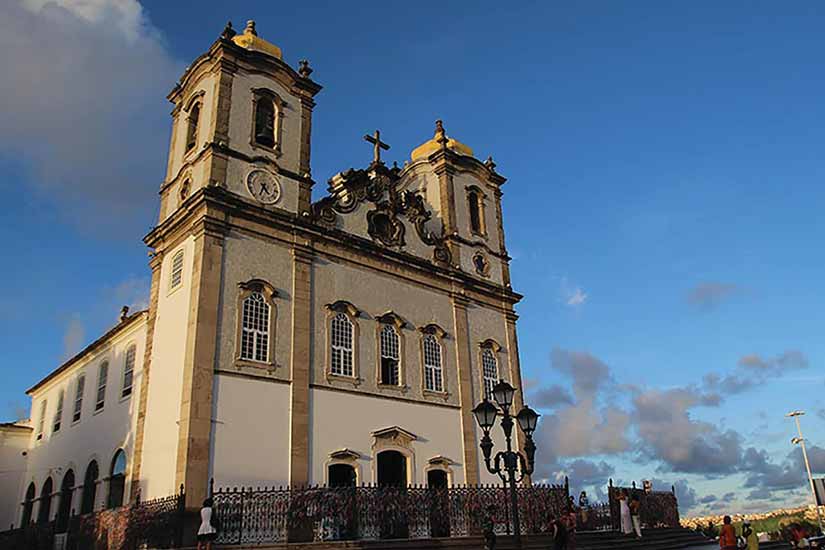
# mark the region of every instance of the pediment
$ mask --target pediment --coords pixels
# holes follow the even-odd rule
[[[347,448],[343,448],[331,452],[329,456],[333,459],[340,460],[349,460],[353,461],[361,458],[360,453]]]
[[[455,464],[455,462],[449,458],[439,455],[429,459],[428,462],[431,465],[435,465],[447,467]]]
[[[390,426],[392,427],[383,428],[372,432],[372,436],[378,441],[382,441],[397,442],[406,445],[418,439],[416,435],[398,426]]]

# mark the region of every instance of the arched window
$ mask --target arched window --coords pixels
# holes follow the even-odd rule
[[[435,335],[431,334],[425,334],[423,340],[424,369],[425,381],[425,389],[431,391],[440,392],[444,392],[441,349],[441,345]]]
[[[108,377],[108,362],[104,361],[99,367],[98,376],[98,382],[95,406],[95,411],[103,409],[105,404],[105,396]]]
[[[467,194],[470,218],[471,232],[480,236],[485,234],[484,222],[482,196],[478,190],[472,189]]]
[[[182,284],[184,250],[180,250],[173,256],[172,261],[169,284],[169,289],[170,291],[178,287]]]
[[[66,473],[61,484],[60,498],[56,521],[56,531],[59,533],[65,532],[68,528],[69,519],[72,512],[72,500],[75,483],[75,478],[73,470],[69,469]]]
[[[123,499],[125,491],[126,455],[121,448],[115,454],[112,460],[110,471],[109,487],[107,501],[107,508],[112,509],[123,505]]]
[[[83,397],[85,386],[85,374],[78,377],[76,385],[76,394],[72,419],[73,422],[77,422],[81,419],[82,411],[82,405]]]
[[[53,489],[53,483],[51,477],[48,477],[41,490],[37,522],[40,523],[49,523],[51,512],[51,501]]]
[[[254,139],[255,143],[268,147],[275,147],[275,118],[276,114],[274,102],[272,98],[264,95],[258,95],[255,102]]]
[[[47,405],[47,400],[45,399],[41,402],[40,413],[38,420],[37,432],[36,439],[39,440],[43,439],[46,415]]]
[[[200,103],[198,102],[191,107],[187,121],[186,150],[187,152],[196,145],[200,110]]]
[[[126,397],[132,394],[133,380],[133,374],[136,356],[136,346],[133,344],[127,348],[124,365],[123,384],[121,397]]]
[[[493,387],[498,383],[498,367],[495,355],[491,348],[486,348],[482,350],[482,369],[484,384],[484,397],[487,399],[492,399],[492,395]]]
[[[383,324],[380,333],[381,384],[390,385],[400,385],[400,370],[399,366],[400,356],[400,338],[395,326],[388,324]]]
[[[30,524],[32,519],[33,507],[36,490],[34,483],[30,483],[25,494],[24,502],[20,526],[24,527]]]
[[[331,321],[331,364],[330,371],[332,374],[351,377],[354,376],[353,360],[353,325],[347,315],[341,312],[337,312]]]
[[[92,460],[87,467],[84,479],[80,513],[83,514],[91,513],[94,509],[96,497],[97,484],[99,476],[99,469],[96,461]]]
[[[242,303],[241,350],[240,359],[263,362],[268,361],[269,341],[270,307],[262,293],[256,291],[248,295]]]
[[[56,432],[60,431],[63,412],[65,393],[65,391],[61,389],[58,395],[58,400],[54,418],[53,423],[53,432]]]

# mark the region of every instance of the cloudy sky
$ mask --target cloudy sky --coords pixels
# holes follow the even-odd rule
[[[4,351],[0,402],[8,419],[27,409],[24,389],[112,324],[121,304],[146,305],[148,288],[147,256],[140,239],[155,221],[157,189],[164,172],[170,109],[164,98],[182,69],[216,39],[226,20],[257,19],[259,32],[283,48],[287,63],[309,58],[321,85],[313,128],[313,174],[320,183],[339,170],[368,163],[371,153],[360,137],[378,127],[393,146],[388,157],[402,161],[413,147],[431,136],[435,118],[482,157],[492,155],[506,177],[504,214],[515,288],[527,296],[519,308],[522,361],[529,402],[543,414],[539,436],[540,477],[552,480],[569,473],[574,485],[599,495],[609,477],[622,481],[649,479],[662,488],[675,484],[683,507],[694,513],[772,508],[805,500],[801,457],[789,442],[795,431],[783,413],[798,408],[809,411],[803,420],[815,469],[825,475],[825,338],[825,266],[822,249],[825,192],[824,5],[814,2],[521,2],[515,9],[499,2],[359,2],[357,11],[341,3],[175,2],[124,0],[10,0],[0,3],[0,186],[0,226],[6,236],[6,268],[0,272],[0,338]]]

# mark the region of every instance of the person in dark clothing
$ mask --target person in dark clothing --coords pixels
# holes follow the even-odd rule
[[[553,534],[554,550],[567,550],[568,535],[566,525],[564,518],[555,518],[553,525]]]

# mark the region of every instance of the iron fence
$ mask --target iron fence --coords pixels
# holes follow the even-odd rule
[[[397,487],[383,487],[366,485],[358,487],[238,488],[211,490],[218,532],[217,542],[223,544],[249,544],[335,540],[455,537],[481,534],[484,519],[490,516],[500,534],[509,531],[509,497],[502,486],[457,486],[449,488],[429,488],[421,486]],[[519,510],[522,529],[525,533],[550,532],[552,520],[567,509],[568,495],[566,485],[537,485],[518,489]]]
[[[643,528],[680,527],[678,504],[675,494],[675,489],[671,488],[671,491],[647,491],[637,488],[634,481],[631,487],[623,487],[613,486],[611,479],[608,491],[611,518],[613,529],[619,530],[621,519],[619,497],[622,493],[626,493],[629,499],[639,498],[640,504],[640,520]]]

